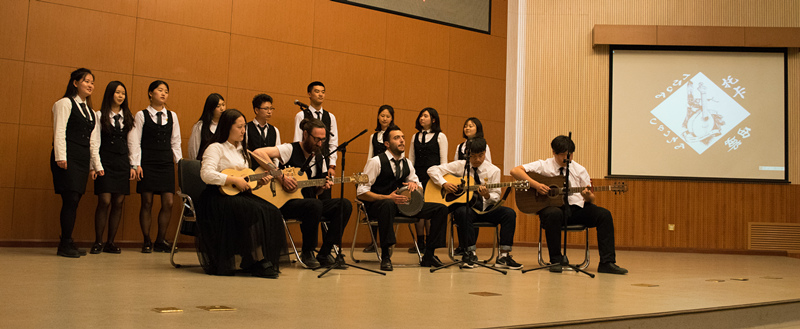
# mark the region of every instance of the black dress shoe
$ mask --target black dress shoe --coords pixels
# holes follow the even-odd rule
[[[614,263],[600,263],[597,270],[599,273],[618,274],[620,275],[628,273],[628,270],[620,267]]]
[[[91,254],[98,254],[102,252],[103,248],[103,244],[99,242],[95,242],[92,247],[90,251]]]
[[[559,258],[552,258],[551,256],[551,264],[556,264],[569,263],[568,257],[564,255]],[[561,265],[556,265],[554,266],[549,267],[549,271],[555,273],[563,273],[563,269]]]
[[[66,257],[71,258],[77,258],[81,257],[79,250],[75,246],[71,239],[62,239],[58,246],[57,253],[58,256]]]
[[[422,261],[421,259],[420,266],[423,267],[440,267],[444,265],[439,259],[438,257],[434,255],[435,256],[423,256]]]
[[[382,259],[380,265],[380,270],[385,271],[393,271],[393,267],[390,258],[386,257]]]
[[[361,251],[365,253],[371,253],[376,251],[374,244],[370,244]]]
[[[103,252],[106,253],[110,253],[119,254],[121,253],[121,249],[116,245],[112,242],[108,242],[104,244],[103,248]]]
[[[274,279],[277,279],[279,275],[279,271],[275,269],[275,266],[269,261],[263,260],[253,264],[250,268],[251,276]]]
[[[141,252],[144,253],[152,253],[153,246],[151,241],[148,239],[144,241]]]
[[[153,251],[158,252],[162,252],[167,253],[171,252],[172,246],[167,240],[163,239],[159,241],[156,241],[153,245]]]

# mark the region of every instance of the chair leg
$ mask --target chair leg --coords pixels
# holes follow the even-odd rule
[[[454,251],[455,247],[454,246],[454,230],[456,229],[453,216],[452,214],[448,217],[450,217],[450,233],[449,237],[448,254],[449,258],[454,262],[456,261]]]
[[[492,261],[496,256],[499,258],[499,226],[495,226],[495,230],[493,246],[491,257],[484,261],[484,265]]]
[[[416,238],[416,231],[414,227],[414,223],[409,223],[408,226],[409,230],[411,234],[414,245],[420,262],[422,261],[422,254],[420,250],[419,245]],[[399,224],[395,231],[396,232],[397,232],[397,228],[399,228]]]
[[[587,227],[584,231],[585,233],[585,257],[584,261],[576,266],[577,267],[581,269],[585,269],[589,266],[590,260],[589,239],[589,231]]]
[[[179,237],[182,225],[183,225],[185,218],[184,210],[183,212],[182,210],[181,215],[181,216],[178,223],[176,232],[171,249],[170,256],[170,262],[172,266],[176,268],[180,268],[182,265],[175,263],[174,259],[174,255],[177,248],[178,237]]]
[[[292,235],[285,220],[283,220],[284,227],[288,237],[289,237],[290,243],[296,256],[297,261],[301,263],[302,266],[307,268],[306,264],[302,261],[301,257],[297,249],[296,248]]]
[[[538,262],[540,266],[544,266],[548,264],[543,260],[542,249],[542,239],[543,231],[541,225],[540,226],[539,236],[538,247]],[[550,247],[549,245],[548,248]]]

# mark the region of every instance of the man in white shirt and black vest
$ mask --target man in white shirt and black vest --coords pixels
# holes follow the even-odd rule
[[[339,136],[336,118],[331,112],[323,109],[323,104],[325,97],[325,87],[323,83],[319,81],[313,81],[307,87],[307,91],[309,99],[309,107],[303,109],[296,114],[295,119],[294,142],[299,142],[303,137],[302,129],[300,124],[303,119],[315,118],[323,122],[327,131],[327,135],[322,147],[323,153],[327,154],[330,153],[330,160],[328,164],[328,170],[329,174],[333,175],[337,163],[338,155],[333,152],[338,146],[338,138]]]
[[[323,186],[302,188],[301,192],[304,198],[291,200],[285,203],[280,209],[285,218],[295,218],[301,221],[301,229],[303,237],[302,253],[301,258],[306,267],[314,268],[332,265],[335,260],[331,255],[332,245],[341,245],[342,229],[346,226],[352,211],[352,203],[346,199],[332,199],[330,189],[334,184],[329,179]],[[304,119],[301,123],[303,130],[303,137],[301,142],[257,149],[253,152],[259,157],[272,159],[279,158],[282,168],[291,167],[300,168],[304,166],[309,157],[314,157],[309,162],[307,170],[304,175],[310,179],[316,179],[330,177],[328,170],[328,161],[321,153],[321,148],[326,138],[326,130],[324,124],[318,119]],[[323,243],[316,258],[313,253],[317,245],[318,225],[322,217],[329,221],[328,230],[323,237]],[[276,180],[282,184],[284,191],[294,192],[298,186],[296,178],[284,175]],[[340,206],[342,209],[340,222]]]
[[[387,148],[386,152],[369,159],[363,172],[369,177],[368,183],[360,185],[357,190],[358,199],[364,201],[370,218],[377,219],[380,244],[382,251],[380,269],[384,271],[394,270],[391,262],[390,248],[397,242],[393,226],[394,219],[398,212],[397,204],[403,204],[408,202],[408,197],[396,193],[396,189],[407,186],[410,191],[422,188],[413,166],[402,156],[405,149],[404,135],[398,126],[392,125],[385,130],[383,141]],[[427,267],[438,267],[444,265],[434,254],[436,248],[445,247],[446,224],[448,211],[445,205],[425,202],[420,212],[413,217],[431,219],[431,228],[425,244],[426,248],[420,266]]]
[[[575,150],[575,144],[569,137],[562,135],[552,139],[551,146],[554,156],[545,160],[539,160],[513,168],[510,173],[515,179],[528,181],[531,188],[536,190],[539,194],[547,195],[550,189],[548,185],[540,183],[530,177],[527,173],[533,172],[546,177],[565,176],[564,169],[569,161],[569,182],[570,188],[585,187],[579,194],[570,194],[568,198],[571,215],[567,220],[567,224],[578,224],[596,228],[600,262],[598,266],[598,273],[624,274],[629,271],[616,265],[615,243],[613,219],[610,211],[594,204],[595,197],[591,189],[591,179],[585,167],[570,159]],[[551,265],[561,263],[563,255],[561,253],[561,229],[564,223],[564,212],[560,207],[548,206],[538,212],[543,229],[544,227]],[[552,266],[550,272],[561,272],[562,268],[558,266]]]
[[[261,93],[255,96],[252,101],[253,110],[255,115],[254,120],[246,124],[247,134],[247,150],[255,150],[264,147],[276,146],[281,144],[280,132],[277,128],[269,123],[275,109],[273,106],[273,98],[269,95]],[[251,167],[255,170],[260,164],[256,161],[252,161]],[[277,158],[274,164],[278,165]]]

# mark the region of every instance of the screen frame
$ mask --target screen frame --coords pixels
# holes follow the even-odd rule
[[[614,179],[642,179],[675,180],[709,181],[716,182],[737,182],[790,184],[789,175],[788,106],[788,48],[784,47],[774,48],[750,47],[717,47],[695,46],[664,46],[642,45],[609,45],[609,94],[608,107],[609,111],[608,134],[608,170],[605,178]],[[717,177],[673,176],[639,175],[612,174],[613,105],[614,50],[677,51],[702,52],[756,52],[779,53],[783,54],[783,67],[784,107],[783,111],[784,159],[784,179],[764,179]]]
[[[332,0],[330,1],[351,5],[374,10],[411,18],[429,22],[447,26],[466,30],[486,34],[491,35],[492,23],[492,0],[489,0],[488,25],[486,30],[466,26],[442,21],[434,19],[411,14],[369,5],[348,0]]]

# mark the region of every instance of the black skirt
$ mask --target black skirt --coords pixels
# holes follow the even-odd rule
[[[51,171],[53,178],[53,183],[56,194],[61,194],[68,191],[77,192],[81,194],[85,193],[87,183],[89,174],[90,162],[90,152],[88,146],[82,146],[67,140],[67,169],[61,169],[55,161],[54,150],[51,150],[50,163]]]
[[[258,254],[263,255],[263,259],[270,261],[277,271],[281,250],[286,246],[286,240],[282,217],[278,208],[248,192],[232,196],[220,194],[218,186],[211,185],[201,194],[199,202],[195,203],[197,210],[197,223],[199,231],[197,242],[197,251],[202,267],[207,274],[218,275],[232,275],[236,271],[235,255],[242,255],[242,262],[240,267],[245,268],[260,260]]]
[[[104,176],[98,176],[94,182],[94,194],[98,195],[102,193],[106,193],[130,195],[130,168],[128,156],[124,154],[100,151],[100,155],[104,171]]]
[[[152,192],[155,194],[159,194],[167,192],[171,193],[175,193],[175,167],[172,160],[173,154],[171,149],[165,150],[154,150],[142,149],[141,167],[143,172],[143,177],[137,184],[137,193]]]

